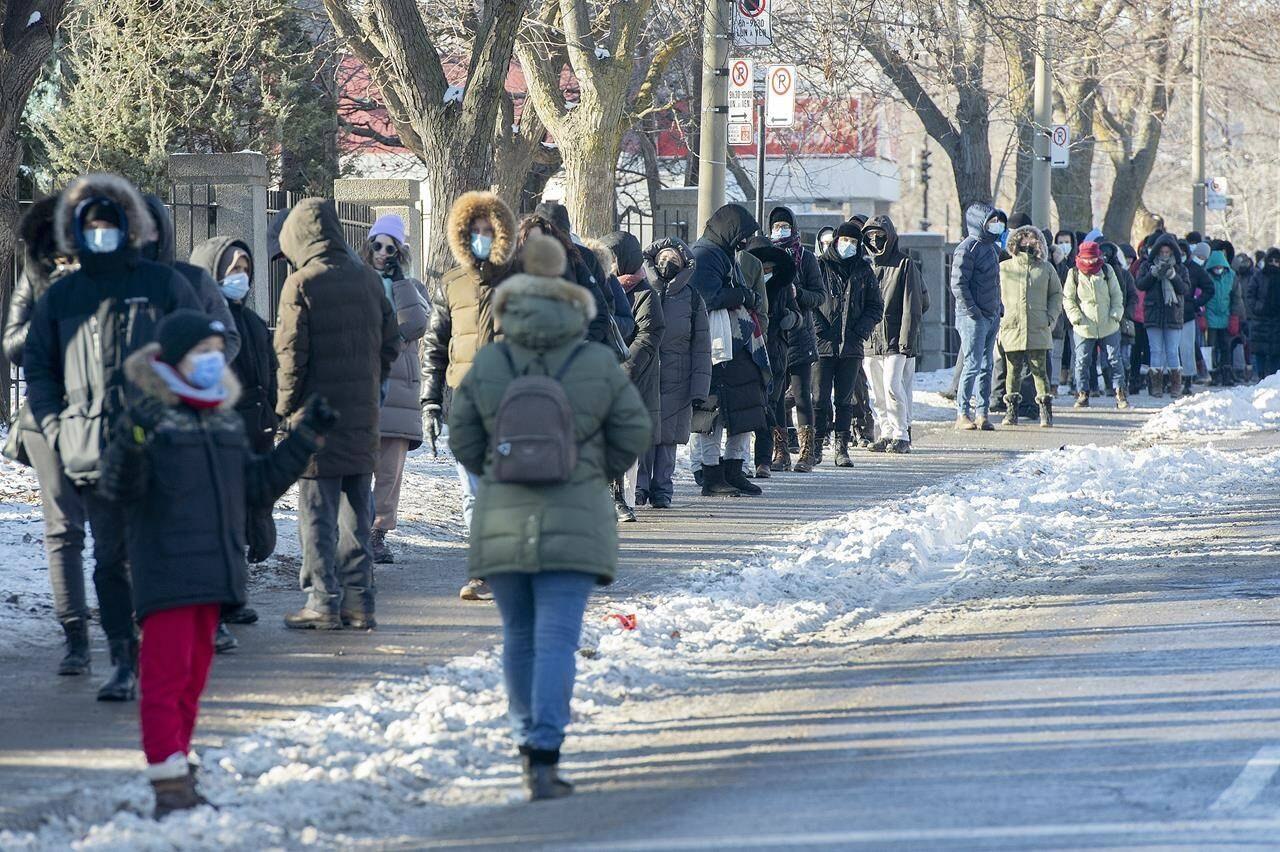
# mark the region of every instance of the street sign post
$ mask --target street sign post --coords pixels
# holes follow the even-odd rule
[[[773,42],[771,26],[770,0],[734,0],[733,7],[732,40],[734,45],[740,47],[756,47],[771,46]]]
[[[1206,209],[1219,212],[1224,211],[1229,207],[1229,200],[1227,185],[1223,178],[1208,178],[1205,182],[1205,205]]]
[[[1051,167],[1055,169],[1063,169],[1068,168],[1069,164],[1070,129],[1068,125],[1054,124],[1050,133],[1050,159]]]
[[[754,70],[752,60],[743,58],[734,58],[729,60],[728,104],[728,124],[733,125],[751,123],[755,104]]]
[[[750,145],[753,140],[753,125],[749,123],[730,123],[728,126],[728,144],[731,146],[741,146]]]
[[[790,128],[794,126],[796,67],[792,65],[770,65],[766,77],[766,128]]]

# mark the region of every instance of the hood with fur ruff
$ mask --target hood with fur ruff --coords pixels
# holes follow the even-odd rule
[[[509,206],[497,194],[480,191],[471,191],[459,196],[451,207],[446,225],[448,245],[455,260],[459,265],[468,268],[475,268],[480,263],[471,252],[470,244],[471,240],[470,225],[475,219],[483,217],[489,219],[494,229],[494,241],[488,262],[495,266],[505,266],[512,261],[516,229],[515,217]]]
[[[1010,254],[1016,257],[1021,254],[1031,254],[1035,261],[1045,261],[1048,257],[1048,245],[1041,230],[1031,225],[1019,227],[1012,231],[1009,237],[1007,247]]]
[[[80,251],[77,231],[79,227],[75,214],[76,209],[82,202],[99,197],[107,199],[120,208],[127,220],[128,245],[136,250],[156,239],[155,224],[139,190],[123,177],[106,173],[89,173],[76,178],[62,192],[57,203],[55,222],[58,246],[63,253],[72,256],[78,255]]]

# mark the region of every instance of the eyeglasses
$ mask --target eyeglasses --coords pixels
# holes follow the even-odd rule
[[[381,242],[375,239],[371,241],[371,246],[375,253],[381,253],[394,258],[398,253],[398,248],[394,242]]]

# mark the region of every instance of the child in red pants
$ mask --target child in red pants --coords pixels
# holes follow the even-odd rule
[[[337,418],[322,400],[311,399],[290,436],[265,457],[252,455],[241,417],[234,410],[240,386],[225,368],[223,324],[198,311],[180,310],[166,317],[157,327],[157,341],[131,355],[124,366],[132,401],[104,453],[99,489],[102,496],[127,506],[126,539],[133,580],[134,610],[143,630],[139,657],[142,742],[156,799],[155,816],[208,803],[198,793],[187,756],[214,650],[213,639],[221,611],[245,604],[245,516],[251,507],[271,506],[299,476]]]

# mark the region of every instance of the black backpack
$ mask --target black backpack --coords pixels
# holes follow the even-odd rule
[[[548,485],[568,482],[577,464],[579,445],[575,438],[574,413],[561,383],[577,356],[587,345],[581,342],[573,349],[555,375],[526,375],[517,370],[509,348],[505,343],[495,343],[504,355],[514,377],[504,392],[498,408],[490,447],[493,460],[492,475],[495,482],[531,485]]]

